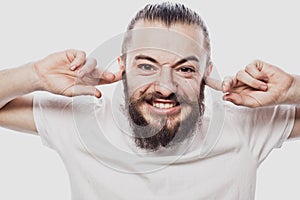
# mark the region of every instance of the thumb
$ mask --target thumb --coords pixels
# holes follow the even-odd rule
[[[89,95],[94,96],[98,98],[99,98],[103,95],[101,93],[96,87],[87,85],[78,85],[74,86],[72,93],[72,96]]]

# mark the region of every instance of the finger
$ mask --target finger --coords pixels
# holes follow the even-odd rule
[[[223,96],[223,100],[232,102],[233,103],[236,105],[242,105],[242,99],[240,95],[233,93],[229,93],[231,94],[227,94]]]
[[[238,72],[236,76],[237,81],[239,81],[255,89],[262,90],[262,91],[266,91],[268,88],[267,84],[265,82],[258,80],[254,78],[249,74],[246,71],[242,70]]]
[[[231,102],[235,104],[235,105],[251,107],[251,108],[258,107],[260,105],[258,101],[255,99],[250,97],[246,97],[236,93],[231,93],[227,94],[223,96],[223,100]]]
[[[115,78],[114,76],[113,82],[116,82],[122,80],[123,72],[124,72],[124,68],[122,66],[118,72],[114,74]]]
[[[110,72],[107,71],[102,73],[100,82],[98,83],[101,84],[107,84],[116,82],[122,80],[123,68],[121,68],[118,72],[114,73]]]
[[[222,81],[208,77],[206,77],[205,80],[206,85],[213,89],[217,90],[218,91],[223,91],[222,83],[223,85]]]
[[[230,76],[226,76],[223,81],[222,84],[222,89],[224,93],[229,92],[230,92],[231,89],[238,86],[238,82],[235,77]]]
[[[96,59],[92,58],[87,58],[84,64],[78,72],[78,76],[81,77],[82,77],[87,74],[89,74],[94,71],[97,65],[97,63]]]
[[[261,80],[265,82],[268,82],[268,77],[265,73],[260,70],[262,70],[261,65],[257,65],[257,63],[254,63],[250,64],[245,67],[245,71],[254,78],[258,80]]]
[[[84,64],[86,57],[86,53],[83,51],[71,49],[70,50],[66,50],[66,55],[70,62],[71,62],[70,67],[71,70],[75,70],[76,69],[80,66]]]
[[[99,82],[99,85],[108,84],[110,84],[118,81],[121,80],[118,75],[115,74],[111,72],[103,72],[101,76],[101,78]]]
[[[71,97],[72,96],[89,95],[94,96],[98,98],[102,97],[101,96],[101,93],[96,87],[87,85],[75,85],[73,89]]]

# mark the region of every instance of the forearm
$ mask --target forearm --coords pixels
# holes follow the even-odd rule
[[[295,138],[299,139],[300,137],[300,76],[294,76],[294,80],[292,85],[290,89],[288,94],[289,98],[289,102],[287,103],[296,105],[296,110],[295,117],[294,126],[289,137],[289,139],[295,139]]]
[[[0,109],[12,100],[20,96],[39,90],[39,80],[37,75],[35,72],[34,67],[34,63],[29,63],[22,66],[10,69],[8,69],[0,71]]]
[[[300,105],[300,76],[298,75],[293,75],[294,79],[292,84],[287,94],[287,98],[286,103],[289,104],[293,104]]]

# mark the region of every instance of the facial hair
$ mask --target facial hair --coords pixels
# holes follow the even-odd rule
[[[179,143],[192,136],[195,131],[197,127],[201,126],[201,119],[203,115],[205,106],[204,105],[204,91],[205,85],[204,81],[201,82],[200,87],[200,92],[197,101],[191,101],[187,99],[189,98],[183,96],[176,93],[171,93],[168,97],[164,97],[156,92],[149,93],[145,93],[141,94],[138,98],[132,98],[136,96],[134,93],[130,98],[128,92],[128,88],[126,74],[124,71],[123,75],[123,79],[125,99],[125,109],[128,115],[130,123],[133,133],[134,139],[136,146],[142,149],[152,151],[156,151],[160,148],[163,147],[167,148]],[[171,100],[179,103],[179,106],[190,106],[191,112],[187,115],[185,119],[175,122],[173,118],[177,116],[168,115],[157,117],[159,116],[151,116],[160,124],[155,126],[145,119],[143,112],[140,109],[141,105],[146,102],[151,102],[151,99],[160,99]],[[182,116],[182,109],[181,111],[178,116]]]

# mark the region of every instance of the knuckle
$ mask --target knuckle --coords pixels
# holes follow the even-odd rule
[[[236,77],[239,81],[243,76],[244,72],[244,71],[245,70],[241,70],[237,72]]]
[[[256,65],[257,64],[261,63],[262,61],[260,59],[257,59],[253,60],[252,64]]]
[[[255,63],[253,63],[256,68],[260,71],[261,71],[264,65],[264,62],[258,59],[253,62]]]
[[[251,71],[253,67],[253,65],[248,65],[245,67],[245,71]]]
[[[84,59],[86,56],[86,52],[81,50],[79,50],[78,52]]]
[[[78,50],[72,49],[68,49],[64,51],[67,53],[68,53],[72,54]]]

